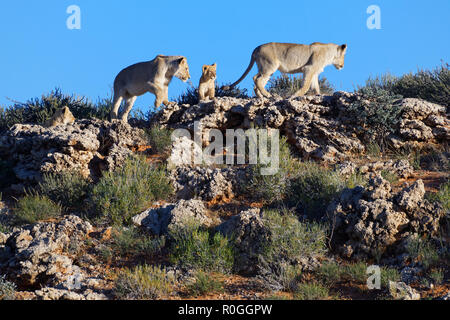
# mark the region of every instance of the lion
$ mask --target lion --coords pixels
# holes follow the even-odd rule
[[[215,85],[217,65],[215,62],[213,65],[204,65],[202,70],[204,71],[200,80],[198,92],[199,94],[199,100],[201,101],[212,100],[215,98]]]
[[[304,73],[304,78],[302,86],[292,97],[304,96],[311,87],[316,94],[320,94],[319,76],[323,71],[325,67],[332,64],[340,71],[344,67],[345,57],[347,49],[347,45],[325,44],[316,42],[309,45],[285,43],[270,43],[259,46],[253,52],[249,66],[241,78],[236,82],[222,89],[229,90],[241,82],[248,74],[256,61],[259,73],[253,78],[255,85],[254,89],[257,96],[270,98],[271,94],[265,89],[265,86],[273,74],[278,70],[283,73],[293,74],[300,73]]]
[[[148,92],[152,93],[156,96],[155,103],[155,108],[160,107],[162,103],[166,106],[170,104],[168,100],[168,87],[174,76],[185,82],[190,79],[189,67],[186,58],[182,56],[169,56],[159,55],[154,59],[147,62],[143,62],[132,65],[122,70],[115,79],[114,84],[114,88],[113,109],[111,113],[111,120],[118,118],[118,110],[124,98],[126,102],[125,109],[121,117],[122,122],[127,122],[129,114],[138,96],[140,96]]]
[[[66,106],[62,108],[57,110],[51,119],[47,120],[44,124],[44,126],[48,128],[57,126],[61,125],[72,124],[75,122],[75,118],[68,107]]]

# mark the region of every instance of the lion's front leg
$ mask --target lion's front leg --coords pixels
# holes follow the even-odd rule
[[[301,96],[304,96],[309,90],[311,86],[312,81],[315,75],[314,73],[315,73],[313,69],[307,69],[304,74],[305,74],[304,80],[303,83],[302,88],[295,93],[292,97],[293,98]]]

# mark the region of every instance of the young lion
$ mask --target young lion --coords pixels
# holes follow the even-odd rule
[[[285,43],[270,43],[257,47],[253,52],[249,66],[241,78],[236,82],[230,86],[224,87],[224,90],[228,90],[234,87],[242,81],[248,74],[256,62],[259,72],[254,78],[255,88],[255,92],[258,97],[271,97],[270,93],[265,88],[265,86],[272,75],[278,70],[284,73],[294,74],[297,73],[304,73],[304,78],[302,88],[293,95],[293,97],[301,96],[306,94],[311,87],[316,94],[320,94],[318,78],[326,66],[332,64],[340,71],[343,67],[347,48],[346,44],[340,46],[335,44],[331,44],[315,43],[308,45]]]
[[[121,117],[122,121],[127,122],[129,114],[138,96],[140,96],[148,92],[154,93],[156,97],[155,104],[156,109],[163,103],[166,107],[169,103],[168,98],[168,87],[174,76],[185,82],[190,79],[189,69],[187,59],[181,56],[168,56],[158,55],[155,59],[147,62],[138,63],[128,67],[121,71],[117,76],[114,82],[114,106],[111,115],[111,119],[118,119],[118,111],[123,98],[126,102],[125,110]]]
[[[215,85],[217,65],[216,66],[216,63],[212,65],[204,65],[203,68],[203,73],[201,78],[200,81],[198,92],[199,92],[199,101],[213,100],[215,96]]]
[[[54,127],[59,125],[72,124],[74,123],[75,119],[75,118],[68,107],[66,106],[61,109],[57,110],[51,119],[47,120],[44,125],[46,127]]]

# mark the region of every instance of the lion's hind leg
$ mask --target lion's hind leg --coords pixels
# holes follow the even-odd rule
[[[111,120],[116,119],[118,119],[118,112],[121,104],[123,100],[123,96],[116,92],[114,94],[113,104],[113,108],[110,114],[110,116]]]
[[[128,116],[133,107],[135,102],[137,98],[136,96],[132,96],[126,100],[126,105],[124,113],[122,115],[121,120],[126,123],[128,122]]]

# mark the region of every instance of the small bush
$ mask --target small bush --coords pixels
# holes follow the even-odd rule
[[[325,213],[327,207],[333,198],[345,187],[346,183],[338,172],[323,168],[320,165],[313,162],[303,162],[297,173],[291,180],[289,195],[290,202],[295,205],[300,204],[305,214],[312,218],[321,218]]]
[[[407,248],[407,252],[410,258],[415,262],[420,262],[426,270],[427,269],[435,265],[439,260],[439,254],[436,247],[428,240],[422,239],[417,237],[412,239],[408,243]]]
[[[179,229],[175,232],[173,230],[169,231],[173,241],[170,256],[170,261],[175,264],[188,268],[213,272],[218,272],[229,273],[233,266],[234,260],[233,249],[227,238],[218,233],[211,236],[209,232],[200,230],[197,228],[187,228],[183,230]]]
[[[429,276],[432,280],[435,285],[440,285],[443,283],[444,279],[444,270],[442,269],[433,269],[429,274]]]
[[[326,232],[323,226],[319,224],[311,222],[300,222],[294,214],[288,211],[279,212],[275,210],[265,210],[263,216],[264,225],[270,230],[272,242],[265,244],[264,257],[267,262],[274,262],[282,260],[290,261],[302,256],[310,256],[321,255],[326,252]]]
[[[172,147],[172,142],[171,138],[172,130],[163,128],[159,126],[155,125],[150,128],[151,129],[146,129],[146,132],[150,141],[152,147],[152,151],[156,153],[162,154],[166,154],[170,153],[171,145]]]
[[[162,249],[165,247],[166,241],[165,237],[159,237],[155,238],[148,235],[137,228],[133,227],[128,228],[117,228],[113,230],[110,244],[102,253],[103,257],[107,260],[114,258],[128,257],[134,259],[141,257],[152,257],[157,254],[161,253]]]
[[[298,285],[296,292],[294,294],[294,298],[300,300],[324,300],[328,298],[329,296],[329,292],[328,288],[325,287],[318,283],[303,283]]]
[[[69,172],[64,172],[62,173],[56,173],[44,174],[42,182],[40,182],[38,187],[40,193],[55,202],[62,204],[64,208],[68,210],[75,209],[82,209],[84,206],[84,201],[91,189],[91,185],[88,180],[83,177],[80,173],[76,172],[71,173]]]
[[[269,83],[268,91],[273,94],[276,94],[284,98],[289,98],[299,90],[301,89],[303,81],[303,76],[290,76],[283,74],[280,76],[270,80]],[[325,77],[319,78],[319,85],[321,94],[327,95],[331,95],[335,92],[334,88]]]
[[[354,102],[347,109],[353,121],[360,125],[356,129],[362,140],[368,145],[377,144],[383,153],[389,146],[387,140],[388,136],[396,132],[402,110],[400,102],[401,96],[380,88],[368,86],[360,89],[359,92],[363,98]]]
[[[224,292],[224,282],[214,279],[213,275],[206,273],[202,271],[198,271],[195,276],[195,280],[191,283],[187,285],[187,289],[190,294],[194,296],[198,296],[215,293],[220,293]]]
[[[46,197],[39,195],[27,195],[22,198],[18,200],[14,209],[14,213],[18,223],[23,224],[32,224],[42,220],[59,217],[61,214],[61,206],[55,203]]]
[[[44,95],[40,98],[31,99],[25,103],[16,103],[11,107],[4,109],[0,109],[0,133],[5,131],[15,124],[21,123],[38,124],[42,125],[46,121],[52,117],[57,110],[67,106],[73,114],[76,119],[89,119],[93,118],[104,119],[108,119],[112,104],[111,98],[99,100],[97,104],[94,104],[84,97],[77,97],[73,95],[66,95],[62,93],[60,89],[55,89],[50,94]]]
[[[114,293],[118,299],[127,300],[154,300],[167,295],[170,293],[175,282],[174,277],[168,274],[165,269],[157,266],[150,266],[144,265],[137,267],[133,270],[126,269],[120,272],[114,284]]]
[[[262,164],[252,165],[251,168],[251,176],[244,188],[251,197],[256,200],[262,201],[266,204],[270,204],[276,202],[281,202],[286,196],[289,186],[289,178],[298,166],[290,152],[289,145],[286,138],[282,137],[280,140],[279,149],[279,169],[277,173],[272,175],[263,175],[260,170],[266,166]]]
[[[232,97],[245,99],[249,98],[247,93],[247,89],[240,89],[238,86],[230,90],[222,90],[223,86],[216,85],[215,92],[215,97]],[[198,88],[191,86],[182,94],[178,97],[177,102],[179,104],[197,105],[199,102]]]
[[[382,288],[387,289],[389,288],[389,281],[396,282],[400,281],[401,277],[400,274],[397,269],[393,268],[386,267],[382,267],[381,270],[381,284]]]
[[[282,285],[284,290],[291,291],[295,291],[296,288],[300,278],[302,274],[302,267],[298,265],[289,265],[291,264],[282,267],[281,281],[280,282]]]
[[[5,276],[1,275],[0,276],[0,301],[3,300],[14,300],[16,291],[17,288],[15,284],[11,282],[6,280]]]
[[[347,279],[354,282],[361,284],[365,284],[367,280],[368,277],[367,272],[368,265],[366,263],[362,262],[346,265],[344,269],[343,270],[343,276]]]
[[[332,286],[341,281],[342,279],[343,274],[343,270],[344,268],[338,264],[334,262],[324,262],[316,272],[316,275],[321,282],[328,286]]]
[[[439,191],[436,193],[427,193],[427,199],[431,201],[439,202],[447,213],[449,213],[450,211],[450,181],[447,181],[447,182],[441,185]]]
[[[399,180],[399,176],[396,173],[386,169],[381,171],[381,176],[391,184],[395,183]]]
[[[92,191],[91,199],[94,211],[94,217],[102,221],[111,222],[116,225],[120,225],[124,223],[129,224],[133,216],[148,208],[154,201],[166,199],[172,194],[173,190],[172,186],[165,172],[164,168],[158,168],[151,164],[146,162],[145,158],[141,157],[134,157],[127,160],[122,167],[113,172],[106,172],[99,182],[94,187]]]

